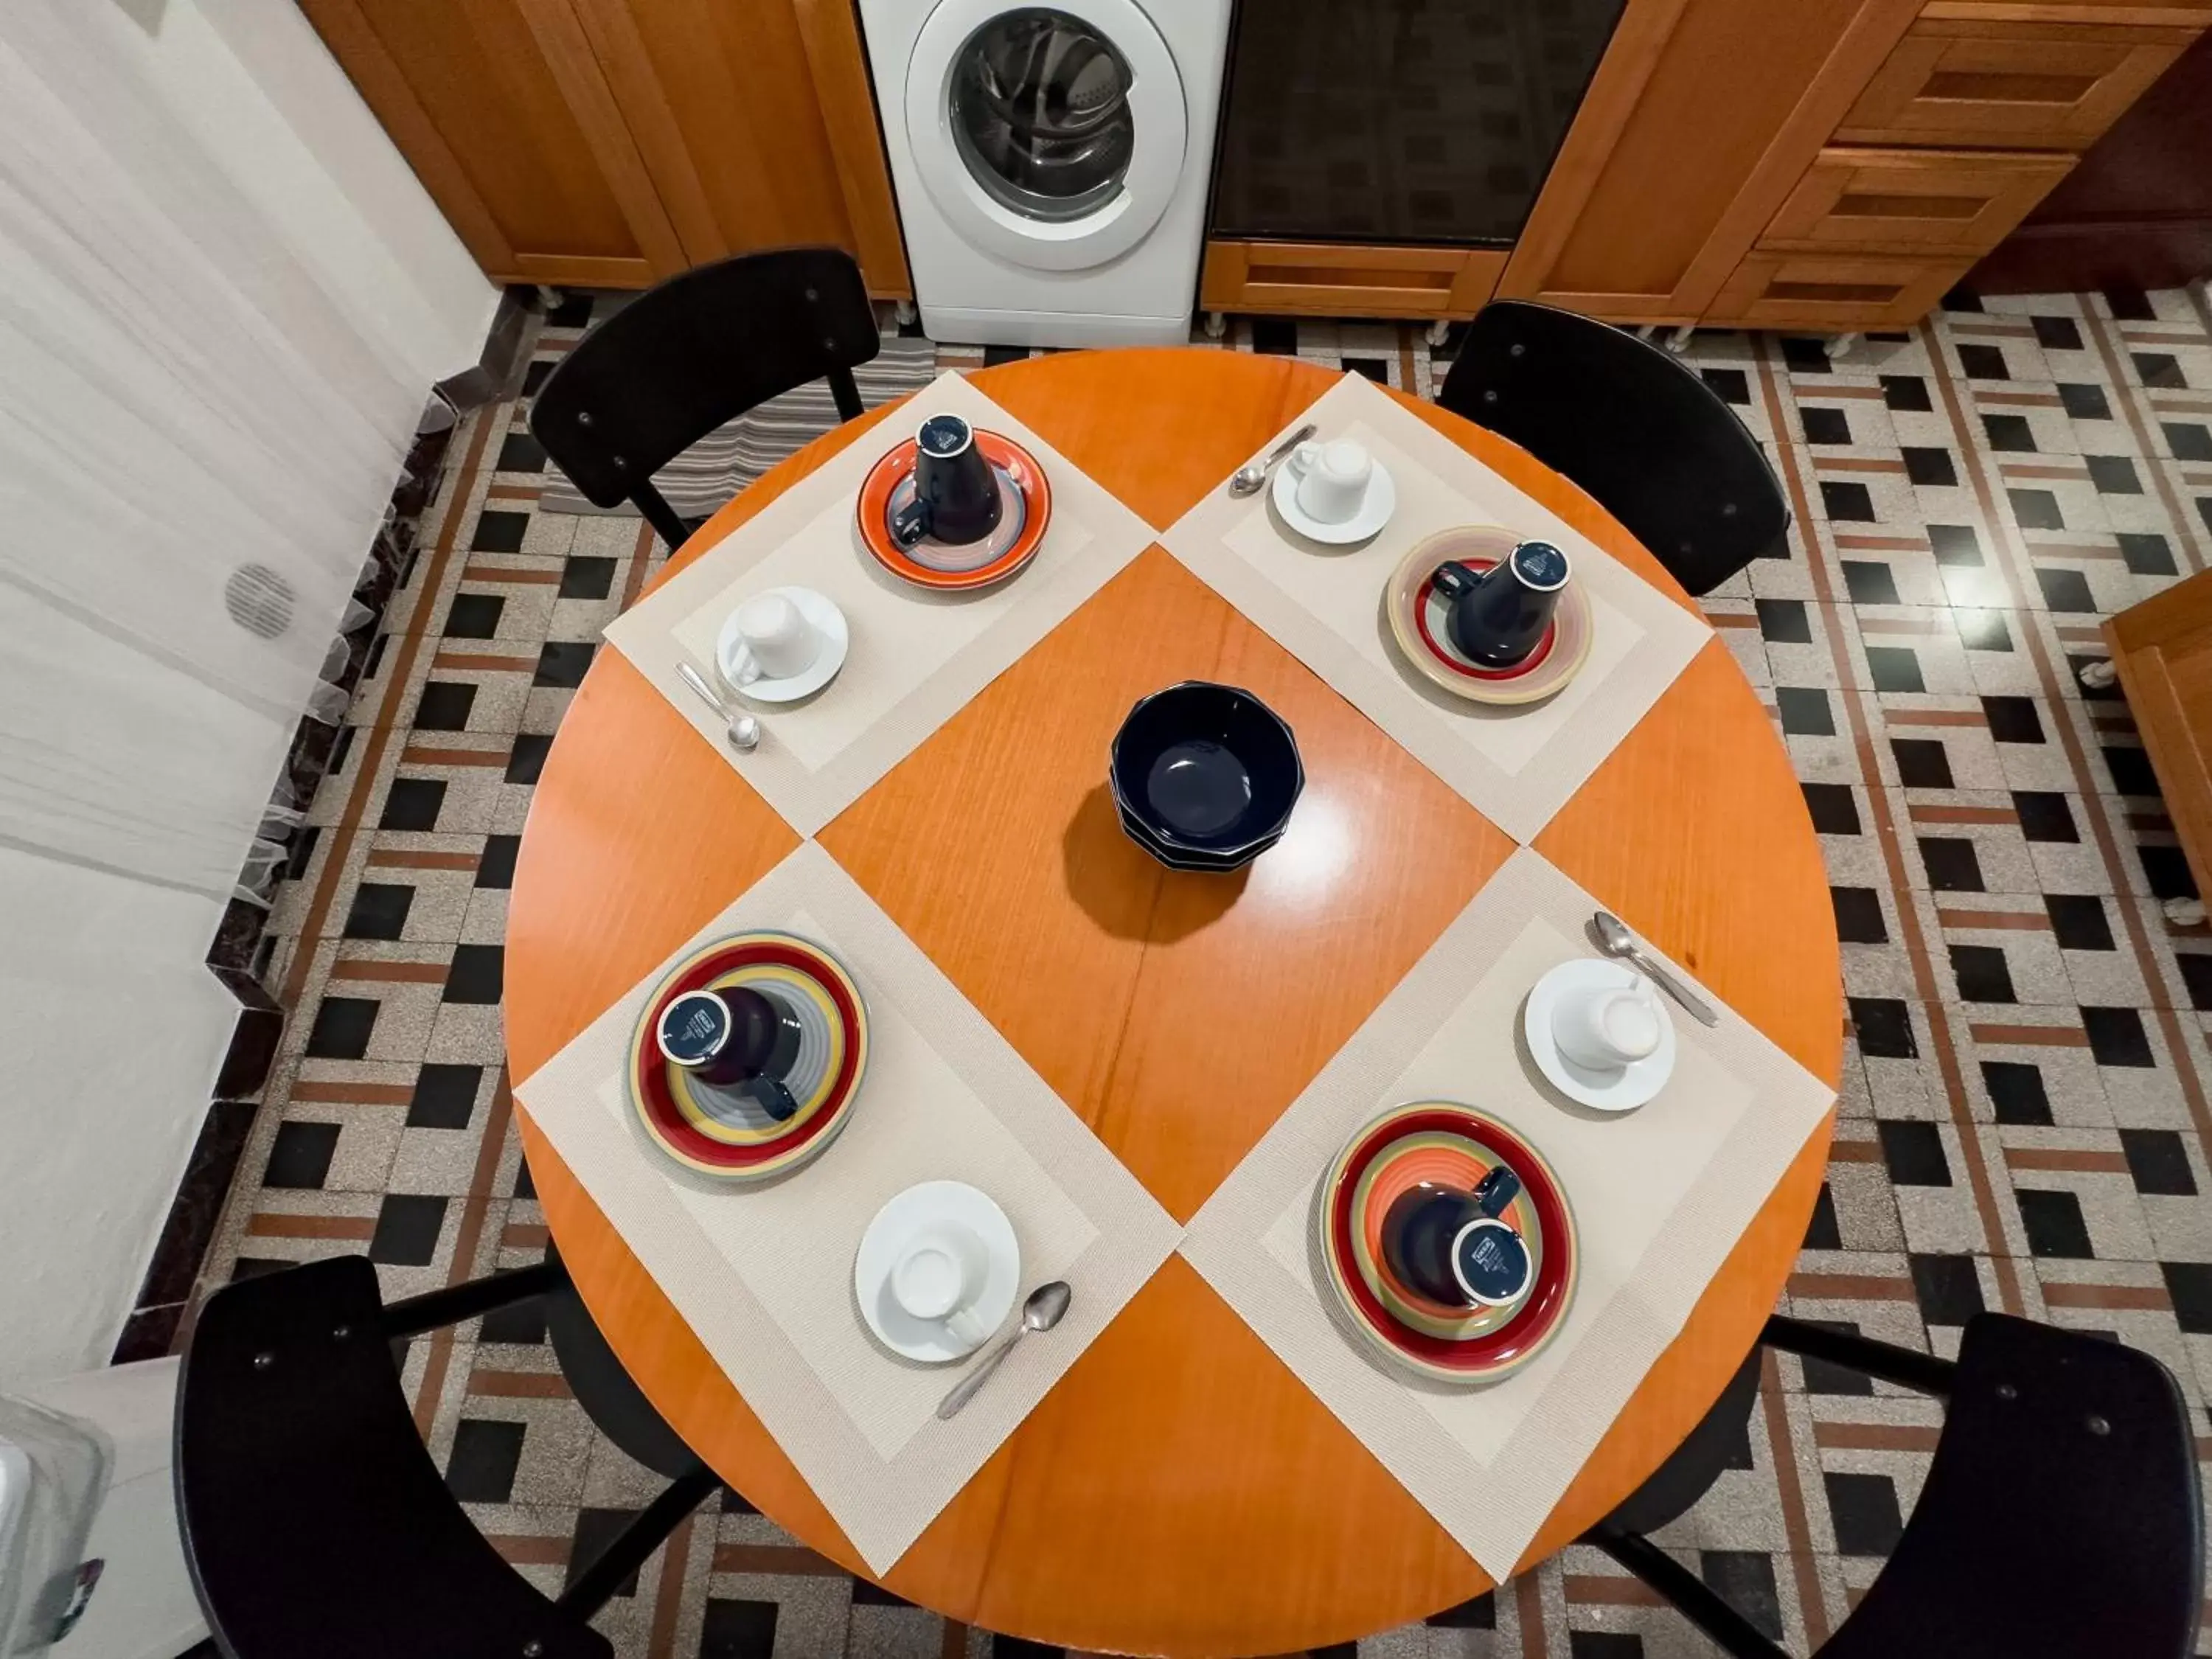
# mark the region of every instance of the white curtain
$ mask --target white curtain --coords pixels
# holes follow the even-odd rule
[[[289,0],[0,0],[0,981],[13,1013],[0,1024],[0,1257],[14,1264],[0,1292],[0,1350],[81,1364],[120,1317],[200,1116],[228,1023],[200,964],[384,514],[433,380],[472,362],[496,299]],[[144,1135],[119,1162],[98,1148]],[[26,1331],[43,1306],[54,1330]]]
[[[230,173],[171,110],[166,64],[138,21],[106,0],[10,0],[0,11],[0,620],[11,647],[0,676],[0,839],[217,896],[228,890],[394,482],[428,388],[365,335]],[[233,617],[230,594],[262,623],[282,630],[264,638]]]

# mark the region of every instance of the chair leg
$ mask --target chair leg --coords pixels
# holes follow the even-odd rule
[[[1600,1527],[1585,1534],[1583,1540],[1600,1548],[1676,1607],[1733,1659],[1790,1659],[1785,1650],[1768,1639],[1700,1579],[1642,1535]]]
[[[564,1268],[555,1260],[509,1270],[387,1304],[383,1310],[384,1334],[392,1340],[404,1340],[430,1330],[451,1325],[533,1296],[540,1296],[565,1287],[568,1282]]]
[[[1804,1356],[1820,1358],[1862,1373],[1940,1397],[1948,1396],[1956,1367],[1940,1358],[1844,1332],[1832,1331],[1778,1314],[1769,1317],[1760,1337],[1761,1343]]]
[[[722,1485],[718,1476],[702,1462],[670,1485],[570,1583],[556,1601],[559,1607],[586,1620],[596,1613],[617,1590],[697,1507]]]
[[[837,368],[830,369],[825,377],[831,389],[841,421],[850,421],[863,413],[864,407],[855,379],[849,368]]]
[[[689,528],[670,504],[650,483],[641,483],[632,489],[630,498],[672,553],[682,546],[690,534]]]

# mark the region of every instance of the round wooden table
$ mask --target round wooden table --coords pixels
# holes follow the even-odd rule
[[[1500,833],[1271,639],[1155,545],[822,832],[825,846],[1180,1221],[1188,1218],[1513,849]],[[1179,1256],[1170,1260],[887,1576],[891,1590],[958,1620],[1073,1648],[1186,1655],[1269,1655],[1340,1641],[1422,1617],[1483,1592],[1492,1582]],[[1825,1079],[1838,1078],[1843,1030],[1837,934],[1819,847],[1781,740],[1724,644],[1717,637],[1534,842],[1537,848]],[[507,928],[506,1015],[513,1076],[526,1077],[798,842],[793,832],[616,651],[601,650],[550,750],[522,844]],[[1291,358],[1190,349],[1064,354],[981,371],[975,382],[1153,525],[1165,527],[1333,384],[1331,374]],[[1138,695],[1188,677],[1252,687],[1296,727],[1310,779],[1289,836],[1239,879],[1165,872],[1122,836],[1103,785],[1107,740]],[[863,1571],[842,1531],[526,1116],[521,1128],[538,1194],[564,1260],[615,1351],[675,1429],[759,1510],[830,1558]],[[1816,1197],[1829,1137],[1815,1134],[1530,1548],[1529,1563],[1558,1550],[1643,1480],[1715,1401],[1783,1289]],[[1406,405],[1671,595],[1680,591],[1632,538],[1574,487],[1494,435],[1407,397]],[[880,410],[811,445],[741,494],[689,546],[702,550],[848,444],[879,442]]]

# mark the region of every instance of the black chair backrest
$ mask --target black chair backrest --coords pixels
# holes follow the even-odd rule
[[[2194,1442],[2186,1405],[2171,1374],[2156,1359],[2117,1343],[2004,1316],[1982,1315],[1966,1327],[1943,1431],[1918,1502],[1899,1545],[1858,1607],[1820,1651],[1820,1659],[1976,1658],[1979,1656],[2098,1656],[2098,1659],[2181,1659],[2195,1651],[2203,1581],[2203,1523]]]
[[[187,1561],[221,1648],[230,1659],[471,1659],[529,1654],[535,1659],[610,1659],[612,1645],[574,1613],[557,1607],[504,1562],[452,1497],[415,1427],[388,1342],[374,1270],[365,1257],[349,1255],[235,1283],[213,1294],[202,1310],[183,1369],[177,1411],[175,1482]]]
[[[851,369],[878,355],[880,337],[860,270],[850,256],[836,248],[810,246],[740,256],[687,270],[640,295],[587,332],[550,376],[533,399],[530,427],[547,452],[586,498],[603,507],[631,499],[651,513],[652,475],[691,445],[750,408],[815,379],[828,378],[842,418],[852,419],[862,408]]]
[[[1438,404],[1510,441],[1577,484],[1613,515],[1693,596],[1709,592],[1779,542],[1790,519],[1783,492],[1759,444],[1711,387],[1672,356],[1607,325],[1552,307],[1519,301],[1497,301],[1477,314],[1437,398]]]

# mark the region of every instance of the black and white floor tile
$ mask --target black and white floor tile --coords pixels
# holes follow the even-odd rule
[[[2103,619],[2212,562],[2212,314],[2201,295],[2179,292],[1951,300],[1923,325],[1831,359],[1819,341],[1700,332],[1687,358],[1766,445],[1798,510],[1786,557],[1759,561],[1706,605],[1795,760],[1831,872],[1853,1024],[1835,1153],[1785,1305],[1793,1312],[1945,1352],[1974,1312],[1999,1308],[2117,1336],[2166,1360],[2200,1411],[2212,1389],[2212,932],[2168,922],[2160,902],[2195,892],[2125,702],[2080,686]],[[548,319],[526,380],[465,422],[273,911],[267,981],[293,1014],[204,1283],[337,1252],[366,1251],[393,1296],[537,1258],[547,1237],[514,1137],[499,1015],[506,897],[538,769],[600,635],[663,552],[636,520],[538,511],[547,461],[524,427],[528,397],[590,317],[585,297]],[[1941,1418],[1928,1401],[1814,1364],[1771,1360],[1747,1438],[1719,1487],[1661,1540],[1796,1652],[1818,1645],[1879,1570],[1917,1494]],[[592,1432],[560,1378],[540,1322],[524,1310],[413,1345],[406,1372],[430,1446],[455,1493],[510,1561],[550,1590],[659,1485]],[[1042,1652],[945,1622],[833,1567],[732,1497],[692,1521],[602,1620],[625,1656],[744,1659]],[[1577,1547],[1479,1602],[1358,1644],[1360,1656],[1652,1659],[1706,1652],[1701,1638],[1600,1554]],[[1222,347],[1304,356],[1431,397],[1449,363],[1413,325],[1237,318]],[[942,363],[976,367],[1022,353],[943,347]]]

